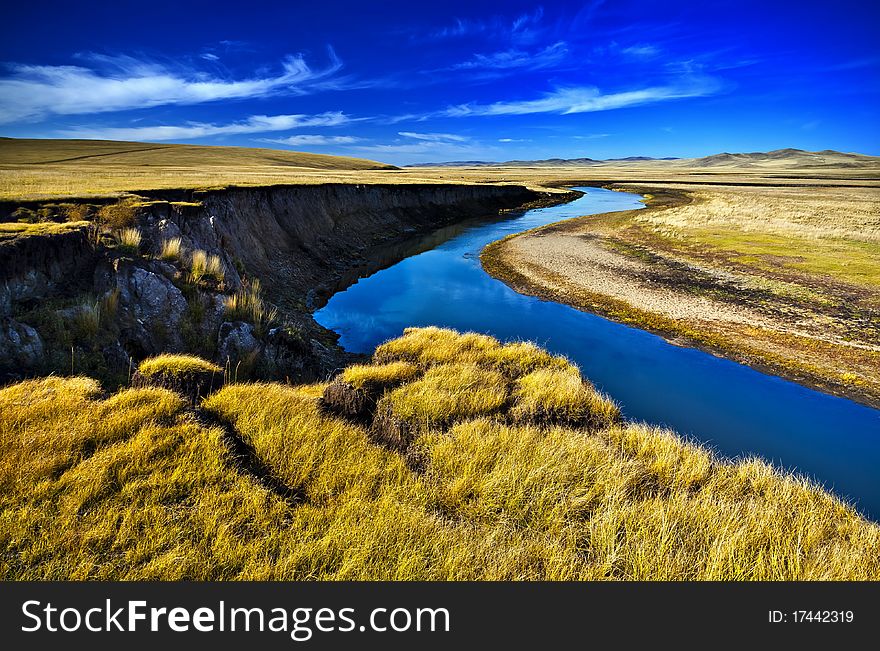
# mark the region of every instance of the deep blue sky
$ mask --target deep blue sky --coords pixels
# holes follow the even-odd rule
[[[23,137],[77,137],[271,147],[366,157],[396,163],[470,159],[502,160],[555,157],[696,156],[728,151],[760,151],[788,147],[880,153],[880,2],[672,2],[621,0],[582,2],[340,2],[117,2],[16,2],[4,6],[0,37],[0,135]]]

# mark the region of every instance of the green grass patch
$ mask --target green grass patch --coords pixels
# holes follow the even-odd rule
[[[831,277],[848,283],[876,288],[880,287],[880,244],[837,238],[800,238],[795,235],[784,236],[766,233],[747,232],[731,229],[688,229],[682,233],[687,242],[709,246],[724,252],[735,262],[761,269],[775,270],[778,266],[805,273]]]

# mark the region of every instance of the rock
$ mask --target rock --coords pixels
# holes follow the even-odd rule
[[[100,350],[105,360],[108,367],[112,369],[123,369],[132,367],[132,360],[118,341],[114,341]]]
[[[9,367],[5,369],[17,372],[26,372],[37,367],[43,362],[44,354],[44,345],[37,331],[31,326],[9,319],[5,319],[0,322],[0,366]]]
[[[14,303],[30,300],[41,300],[55,294],[88,289],[82,281],[90,277],[97,259],[85,229],[75,229],[65,232],[47,236],[34,236],[5,238],[0,243],[0,316],[9,316]]]
[[[116,280],[119,291],[119,309],[123,343],[134,349],[137,355],[142,357],[162,352],[178,352],[184,349],[180,331],[181,319],[189,306],[182,293],[168,278],[139,267],[118,260]]]
[[[237,322],[225,322],[220,326],[218,336],[218,349],[217,358],[221,366],[228,363],[233,368],[240,362],[253,363],[260,352],[262,347],[255,335],[253,325],[239,321]]]
[[[169,219],[165,218],[159,220],[156,225],[156,227],[158,234],[159,240],[162,241],[177,237],[183,237],[180,229],[176,223]]]
[[[213,340],[214,334],[218,332],[221,325],[225,319],[225,310],[224,295],[207,293],[202,296],[205,304],[204,314],[202,318],[201,327],[203,335],[208,336]]]

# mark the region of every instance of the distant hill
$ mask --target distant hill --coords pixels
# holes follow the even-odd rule
[[[405,167],[485,167],[489,166],[512,167],[546,167],[599,165],[614,161],[644,161],[667,160],[678,160],[674,158],[666,158],[660,159],[649,157],[636,156],[632,157],[599,160],[585,157],[570,159],[555,158],[536,160],[511,160],[502,162],[484,161],[454,161],[435,163],[421,163],[408,165]]]
[[[244,186],[359,181],[370,175],[385,175],[400,168],[371,160],[273,149],[95,140],[29,139],[0,138],[0,200],[42,200],[68,197],[117,196],[123,193],[167,189],[196,189]]]
[[[579,166],[600,164],[602,161],[586,158],[569,159],[551,158],[553,159],[535,160],[512,160],[503,162],[483,161],[454,161],[435,163],[423,163],[409,165],[405,167],[491,167],[497,166],[502,167],[545,167],[568,166]]]
[[[829,150],[814,152],[797,149],[788,148],[766,152],[738,153],[723,153],[700,158],[677,160],[677,165],[688,167],[723,168],[798,168],[846,168],[877,167],[880,162],[880,157]]]
[[[359,170],[398,169],[391,165],[363,159],[271,149],[179,144],[167,144],[101,140],[31,139],[0,138],[0,165],[50,165],[83,164],[111,167],[194,167],[265,166],[336,170]]]
[[[621,165],[702,168],[792,168],[856,168],[867,167],[876,168],[880,163],[880,157],[826,150],[818,152],[812,152],[791,148],[764,152],[742,153],[722,153],[700,158],[678,158],[672,157],[658,158],[637,156],[599,160],[588,158],[562,159],[558,158],[528,161],[516,160],[501,162],[471,161],[458,161],[412,165],[407,167],[547,167],[580,166],[617,166]]]

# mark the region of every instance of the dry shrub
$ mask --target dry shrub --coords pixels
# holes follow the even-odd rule
[[[253,324],[255,332],[258,336],[264,336],[272,324],[278,317],[278,309],[262,300],[262,291],[259,279],[255,279],[249,283],[246,283],[240,290],[231,295],[224,298],[224,316],[229,321],[241,321]]]
[[[113,231],[134,226],[136,221],[138,206],[134,200],[124,200],[114,204],[105,205],[98,209],[96,220],[97,225],[101,228]]]

